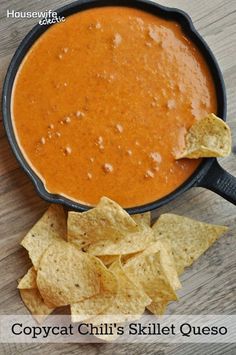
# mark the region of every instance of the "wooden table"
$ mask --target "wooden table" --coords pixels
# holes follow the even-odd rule
[[[207,222],[225,224],[230,227],[229,233],[223,237],[189,270],[182,277],[183,288],[180,292],[180,302],[169,306],[168,310],[169,314],[231,314],[235,311],[236,267],[235,259],[236,210],[234,206],[213,193],[200,188],[196,188],[189,191],[173,202],[157,211],[155,215],[168,211],[175,212]],[[39,198],[31,182],[19,167],[9,147],[2,124],[0,122],[0,271],[0,314],[23,314],[27,312],[16,289],[16,281],[28,268],[29,264],[27,253],[19,245],[20,240],[47,207],[47,203]],[[183,9],[191,15],[196,27],[211,47],[222,69],[226,85],[228,101],[228,121],[233,133],[233,143],[236,139],[236,11],[236,0],[162,0],[161,3]],[[0,344],[0,354],[42,354],[46,351],[51,354],[111,354],[168,354],[235,354],[236,350],[233,345],[174,344],[170,345],[166,344],[126,344],[122,345],[102,344],[98,345],[64,344],[30,344],[26,345],[14,344]],[[6,19],[6,10],[31,10],[54,9],[71,1],[41,0],[0,0],[0,81],[2,85],[9,61],[20,42],[35,22],[34,20]],[[220,164],[236,176],[235,148],[230,157],[222,160]]]

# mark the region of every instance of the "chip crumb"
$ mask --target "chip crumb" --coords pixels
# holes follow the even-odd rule
[[[102,27],[100,22],[98,20],[95,25],[96,30],[97,29],[101,29]]]
[[[124,130],[122,125],[118,123],[119,124],[115,124],[117,125],[115,126],[117,131],[120,133],[124,132],[122,131]]]
[[[67,123],[67,124],[71,122],[71,118],[68,116],[66,117],[65,117],[63,121],[65,122],[63,123]]]
[[[170,109],[174,109],[176,106],[176,101],[173,99],[171,99],[167,101],[167,108]]]
[[[91,173],[87,173],[87,176],[90,181],[92,178],[92,174]]]
[[[156,27],[149,26],[149,29],[148,34],[151,39],[158,43],[160,43],[160,38],[158,34],[157,29]]]
[[[100,136],[99,135],[97,143],[99,144],[99,145],[103,143],[103,138],[104,137]]]
[[[45,137],[41,137],[40,139],[40,143],[43,144],[47,143],[46,142],[46,141]]]
[[[76,117],[81,118],[85,116],[85,113],[81,111],[77,111],[76,113]]]
[[[108,163],[106,163],[103,165],[103,169],[105,173],[111,173],[113,171],[113,167],[112,164]]]
[[[157,163],[161,163],[162,159],[162,156],[157,152],[151,152],[149,156],[150,156],[150,157],[153,161],[153,162]]]
[[[68,147],[65,147],[64,151],[66,155],[68,155],[72,153],[72,148],[70,146],[66,146]]]
[[[122,36],[118,33],[117,32],[114,36],[113,41],[113,45],[115,48],[119,46],[121,44],[122,40]]]
[[[145,175],[145,178],[154,178],[155,174],[154,175],[153,171],[148,169],[145,173],[144,177]]]

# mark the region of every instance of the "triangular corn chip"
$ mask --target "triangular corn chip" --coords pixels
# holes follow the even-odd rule
[[[137,225],[130,215],[116,203],[105,197],[103,197],[95,208],[83,213],[69,212],[68,217],[68,241],[75,243],[80,248],[87,249],[90,245],[103,240],[107,240],[111,241],[118,240],[127,235],[127,233],[137,232],[139,229]]]
[[[162,214],[152,228],[153,229],[156,240],[164,241],[168,240],[170,243],[178,274],[182,273],[185,267],[189,266],[205,252],[220,236],[228,230],[228,228],[224,226],[214,225],[204,223],[185,217],[173,214]]]
[[[146,254],[154,253],[160,251],[160,260],[163,270],[167,279],[168,279],[169,283],[173,289],[174,290],[180,289],[181,285],[180,280],[179,280],[171,248],[170,243],[167,241],[159,241],[151,244],[150,245],[144,252]],[[153,314],[160,315],[164,314],[165,311],[169,302],[169,300],[167,299],[163,299],[163,301],[155,302],[154,300],[149,306],[148,304],[147,309],[153,313]]]
[[[194,159],[208,157],[225,157],[229,155],[231,151],[231,135],[229,126],[222,120],[213,114],[210,114],[204,118],[199,120],[194,123],[187,133],[185,137],[185,146],[183,152],[178,152],[174,158],[179,159],[185,158]]]
[[[61,306],[76,303],[86,298],[94,296],[100,292],[100,285],[101,269],[104,267],[101,261],[94,257],[80,251],[75,245],[63,241],[50,245],[42,256],[37,274],[37,284],[40,292],[46,304],[52,304],[56,306]]]
[[[108,308],[114,301],[116,297],[118,286],[118,282],[116,276],[109,270],[98,260],[97,267],[101,274],[100,277],[100,290],[98,294],[89,298],[87,298],[77,303],[71,305],[71,314],[72,322],[78,322],[89,318],[93,315],[98,315],[104,313]]]
[[[26,306],[38,323],[42,323],[46,318],[48,315],[54,311],[54,308],[47,307],[43,300],[38,289],[34,288],[35,289],[21,289],[19,290],[21,295],[22,300]]]
[[[166,257],[162,255],[160,250],[157,251],[153,245],[153,252],[148,251],[147,253],[145,249],[145,251],[130,259],[127,262],[124,266],[124,270],[131,279],[151,298],[154,303],[165,304],[173,300],[177,300],[177,295],[176,295],[174,286],[172,286],[166,274],[165,270],[165,266],[163,261]]]
[[[137,233],[131,233],[126,235],[121,238],[114,241],[112,240],[102,240],[90,245],[87,250],[88,253],[98,256],[105,255],[123,255],[135,253],[144,250],[154,239],[153,232],[150,227],[145,227],[143,230]]]
[[[133,282],[128,276],[125,272],[121,264],[120,259],[111,265],[109,269],[116,277],[118,281],[118,289],[116,297],[113,303],[107,308],[103,314],[99,316],[92,320],[93,324],[106,323],[123,322],[129,319],[136,319],[140,317],[144,311],[146,306],[151,303],[151,300],[140,287],[136,286]]]
[[[36,278],[37,274],[37,273],[33,266],[32,266],[19,282],[18,287],[18,289],[33,289],[37,288]]]
[[[132,215],[132,217],[137,224],[140,225],[144,225],[145,227],[145,225],[150,227],[151,223],[151,212],[145,212],[147,213],[137,214]]]
[[[28,252],[31,260],[36,270],[37,270],[41,256],[50,244],[57,240],[63,240],[66,236],[66,219],[64,211],[62,206],[58,205],[51,205],[41,218],[32,228],[27,234],[22,241],[21,244]]]

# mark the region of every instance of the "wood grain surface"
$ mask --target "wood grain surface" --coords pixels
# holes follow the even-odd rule
[[[182,278],[183,288],[180,292],[180,302],[169,305],[168,314],[231,314],[235,312],[236,291],[236,259],[235,254],[236,238],[236,207],[213,193],[202,188],[195,188],[187,192],[173,202],[165,206],[154,213],[154,217],[164,212],[169,211],[202,220],[206,222],[224,224],[230,227],[228,234],[223,237],[184,274]],[[27,312],[16,289],[16,280],[25,273],[29,265],[27,254],[19,244],[20,240],[47,207],[47,203],[39,198],[30,180],[19,167],[9,147],[1,121],[0,122],[0,296],[0,314],[26,314]],[[163,0],[159,3],[185,10],[192,18],[195,26],[210,46],[218,61],[223,73],[227,90],[228,106],[228,121],[233,133],[233,144],[236,140],[236,0]],[[196,354],[236,354],[236,348],[231,344],[218,345],[190,344],[186,345],[176,344],[126,344],[122,345],[106,344],[63,344],[0,344],[0,354],[42,354],[46,352],[51,355],[72,354],[137,354],[181,355]],[[0,0],[0,85],[2,86],[7,67],[14,52],[20,42],[36,21],[28,19],[6,19],[6,10],[32,10],[53,9],[72,1],[54,0]],[[231,156],[220,161],[223,167],[236,176],[236,149],[234,148]]]

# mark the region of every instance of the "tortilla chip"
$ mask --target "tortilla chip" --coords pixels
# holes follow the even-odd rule
[[[118,259],[119,259],[119,255],[101,255],[97,257],[102,261],[104,265],[108,266],[112,264],[112,263]]]
[[[33,289],[37,288],[36,278],[37,274],[36,271],[33,266],[32,266],[24,276],[19,282],[18,287],[18,289]]]
[[[93,315],[97,315],[105,312],[108,307],[113,303],[116,297],[118,285],[117,279],[114,274],[103,265],[102,262],[97,259],[97,265],[98,269],[101,274],[100,279],[100,290],[99,294],[83,300],[77,303],[71,305],[71,314],[72,322],[79,322],[89,318]]]
[[[152,228],[153,229],[156,240],[164,241],[168,240],[171,244],[172,252],[175,262],[178,274],[181,274],[184,270],[184,268],[189,266],[205,252],[218,238],[228,230],[228,227],[216,225],[212,225],[204,223],[185,217],[173,214],[162,214]]]
[[[160,261],[165,275],[171,287],[174,291],[182,287],[179,279],[175,265],[174,259],[172,255],[172,252],[169,241],[159,241],[151,244],[143,253],[147,255],[151,253],[160,252]],[[147,309],[156,315],[161,315],[165,313],[167,306],[169,302],[169,298],[157,302],[153,301],[150,305],[147,306]]]
[[[34,288],[35,289],[21,289],[19,290],[21,295],[22,300],[26,306],[38,323],[42,323],[46,318],[49,314],[53,312],[54,308],[51,308],[47,307],[42,298],[38,289]]]
[[[124,270],[121,264],[120,259],[111,265],[109,269],[116,277],[118,281],[118,291],[115,299],[113,303],[106,310],[103,314],[99,316],[92,320],[93,324],[107,323],[122,322],[132,319],[138,319],[142,315],[144,311],[146,306],[151,303],[151,299],[147,296],[143,290],[136,286],[133,282],[127,275]]]
[[[124,270],[130,278],[134,282],[151,298],[153,302],[164,304],[170,302],[168,301],[177,300],[177,296],[174,289],[170,283],[164,269],[163,260],[161,256],[161,251],[155,251],[152,253],[144,251],[138,255],[133,258],[129,259],[124,266]]]
[[[122,263],[124,263],[129,259],[133,257],[142,252],[143,251],[139,251],[134,253],[122,255],[101,255],[97,256],[103,263],[104,265],[108,266],[112,264],[112,263],[116,261],[121,257],[122,259]]]
[[[80,248],[86,249],[89,245],[102,240],[107,240],[112,241],[119,239],[132,232],[138,231],[138,226],[127,212],[121,208],[118,204],[103,196],[96,207],[86,212],[81,213],[69,212],[68,219],[68,240],[76,244]]]
[[[171,249],[170,242],[165,240],[166,241],[162,240],[161,241],[157,241],[150,244],[150,246],[141,254],[146,255],[148,255],[153,254],[157,252],[160,252],[160,262],[162,266],[163,271],[165,274],[171,286],[174,290],[181,288],[181,285],[177,272],[174,259],[172,255],[172,251]]]
[[[158,316],[161,315],[163,315],[166,311],[167,306],[169,302],[168,301],[165,301],[161,302],[153,302],[149,305],[146,308],[152,313]]]
[[[49,246],[41,258],[37,276],[37,284],[40,292],[46,304],[52,304],[56,306],[61,306],[76,303],[86,298],[94,296],[100,292],[101,261],[94,257],[80,251],[75,245],[62,241]]]
[[[124,236],[120,239],[116,240],[102,240],[90,245],[87,250],[88,253],[98,256],[105,255],[123,255],[135,253],[144,250],[154,239],[153,230],[149,227],[145,227],[142,231],[135,233],[131,233]]]
[[[41,218],[32,228],[27,234],[22,241],[21,244],[28,252],[31,260],[36,270],[38,269],[40,259],[42,255],[47,248],[50,244],[57,240],[61,240],[66,237],[66,217],[62,206],[58,205],[51,205]]]
[[[213,114],[209,114],[209,115],[202,119],[195,122],[192,126],[187,133],[185,137],[185,147],[183,152],[176,154],[175,158],[178,159],[186,158],[193,159],[208,157],[225,157],[229,155],[231,151],[231,135],[229,126],[222,120]]]
[[[151,212],[145,212],[147,213],[137,214],[132,215],[132,217],[137,224],[140,225],[144,225],[145,227],[145,225],[150,227],[151,223]]]

